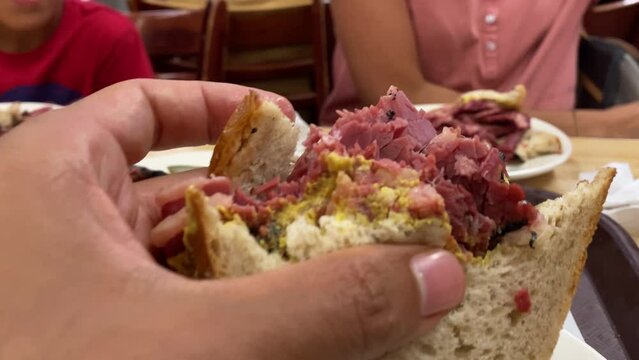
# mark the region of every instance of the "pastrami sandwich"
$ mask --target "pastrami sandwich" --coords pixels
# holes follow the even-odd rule
[[[218,278],[244,276],[301,261],[349,246],[378,243],[412,243],[447,249],[457,255],[464,265],[467,278],[467,288],[463,304],[448,314],[430,334],[386,357],[390,359],[447,358],[497,359],[504,358],[549,358],[570,305],[614,170],[602,170],[592,183],[580,183],[573,192],[535,207],[527,202],[522,188],[509,182],[501,151],[478,139],[461,136],[459,129],[444,127],[438,134],[425,112],[416,110],[403,93],[392,87],[377,105],[350,112],[344,111],[330,131],[313,127],[305,143],[306,152],[294,162],[293,156],[297,134],[291,122],[277,107],[250,94],[230,120],[216,146],[209,170],[216,183],[215,189],[201,189],[195,184],[186,192],[186,210],[170,215],[155,233],[155,245],[167,247],[175,233],[163,230],[187,222],[176,250],[167,252],[169,265],[184,275],[201,278]]]

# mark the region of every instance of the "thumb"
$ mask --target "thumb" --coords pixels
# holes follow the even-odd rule
[[[463,298],[465,278],[463,270],[456,258],[451,253],[440,250],[430,250],[416,246],[379,245],[352,248],[273,271],[239,279],[220,281],[213,286],[209,285],[207,314],[215,317],[215,321],[201,321],[200,325],[206,327],[198,333],[220,333],[219,327],[224,323],[224,350],[213,349],[218,356],[228,352],[229,358],[304,359],[348,358],[361,359],[376,357],[396,348],[432,329],[445,312],[459,304]],[[216,309],[210,309],[211,298],[215,298]],[[205,319],[207,315],[194,314],[197,319]],[[205,308],[207,300],[202,298]]]

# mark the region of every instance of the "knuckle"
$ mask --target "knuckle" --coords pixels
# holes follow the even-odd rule
[[[393,293],[384,275],[384,268],[382,259],[367,258],[365,257],[349,263],[346,274],[349,303],[353,310],[356,330],[352,333],[356,336],[356,343],[360,345],[365,353],[386,343],[393,331],[400,322],[400,315],[393,303]]]

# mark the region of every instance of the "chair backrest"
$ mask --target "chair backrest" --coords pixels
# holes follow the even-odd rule
[[[639,65],[635,57],[639,52],[634,46],[617,39],[588,36],[581,39],[579,50],[579,82],[577,90],[577,105],[581,108],[606,108],[639,100]]]
[[[130,14],[130,18],[136,26],[144,43],[147,52],[152,62],[157,76],[161,78],[184,79],[202,79],[205,71],[205,59],[210,48],[212,26],[211,21],[218,9],[218,1],[211,1],[205,9],[189,10],[165,9],[137,11]]]
[[[202,9],[207,5],[207,0],[128,0],[127,3],[130,11],[134,12],[139,11],[151,10],[168,9],[176,9],[195,10]]]
[[[600,4],[593,7],[584,15],[583,22],[585,30],[589,35],[593,35],[601,37],[615,37],[626,41],[639,48],[639,0],[620,0]]]
[[[314,0],[311,4],[277,9],[226,12],[214,21],[213,36],[210,60],[216,62],[208,67],[208,80],[231,82],[252,85],[256,82],[263,84],[267,81],[274,81],[294,77],[308,77],[309,86],[288,93],[284,90],[276,88],[268,89],[280,92],[290,100],[296,108],[303,107],[311,107],[316,115],[321,107],[328,92],[328,73],[326,41],[326,27],[323,0]]]

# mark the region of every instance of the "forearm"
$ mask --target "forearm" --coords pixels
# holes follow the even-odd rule
[[[575,117],[575,111],[551,111],[529,110],[524,110],[524,112],[531,116],[542,120],[550,123],[556,126],[568,135],[571,136],[578,136],[578,130]]]
[[[379,96],[385,93],[390,85],[396,86],[408,95],[412,102],[417,104],[424,103],[450,103],[456,101],[459,97],[460,93],[442,86],[430,83],[422,78],[420,73],[418,78],[411,79],[399,73],[397,76],[384,76],[388,79],[376,78],[370,78],[354,79],[356,87],[359,97],[363,104],[374,104],[379,100]]]
[[[578,136],[597,137],[630,138],[639,138],[639,103],[629,104],[601,110],[588,110],[584,109],[575,111],[575,116]]]
[[[415,103],[450,103],[458,100],[461,93],[451,89],[425,81],[423,81],[422,85],[417,89],[413,91],[413,89],[406,89],[405,91]],[[397,86],[401,88],[401,84]]]
[[[639,102],[632,103],[618,106],[607,109],[577,109],[573,111],[535,111],[537,110],[525,111],[530,115],[551,123],[558,127],[571,136],[600,137],[631,138],[639,138]]]
[[[359,97],[363,104],[372,104],[377,102],[380,95],[386,92],[389,86],[395,85],[405,92],[414,103],[438,103],[454,101],[459,94],[449,89],[430,83],[425,79],[421,71],[421,65],[409,11],[404,1],[372,0],[335,0],[331,4],[337,38],[341,46]]]

